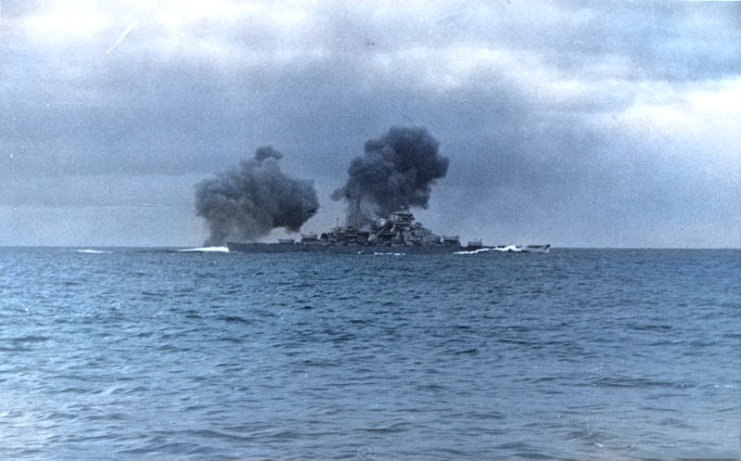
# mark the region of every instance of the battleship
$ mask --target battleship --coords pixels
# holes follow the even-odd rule
[[[285,238],[279,239],[277,243],[227,242],[228,251],[251,253],[280,253],[297,252],[363,254],[472,254],[491,252],[547,253],[551,245],[526,245],[520,246],[512,245],[484,246],[481,240],[468,241],[466,245],[462,245],[459,236],[437,235],[416,221],[412,213],[406,209],[401,209],[384,218],[377,219],[367,229],[351,226],[338,226],[327,232],[319,234],[302,234],[300,239]]]

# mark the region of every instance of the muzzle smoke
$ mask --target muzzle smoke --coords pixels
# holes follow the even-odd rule
[[[379,217],[384,217],[403,207],[409,208],[416,207],[427,208],[432,186],[436,179],[442,178],[446,175],[449,162],[449,158],[438,155],[439,142],[424,128],[393,127],[379,139],[366,141],[363,155],[353,159],[348,170],[349,176],[347,183],[333,192],[332,200],[345,200],[347,204],[347,224],[355,226],[362,226]]]
[[[197,215],[205,218],[209,227],[211,237],[205,242],[205,246],[219,246],[231,239],[253,241],[267,234],[274,228],[283,228],[296,233],[306,221],[314,215],[319,207],[317,196],[312,180],[294,179],[283,174],[278,164],[283,155],[271,147],[262,147],[255,152],[254,157],[240,161],[239,166],[196,185],[196,207]]]

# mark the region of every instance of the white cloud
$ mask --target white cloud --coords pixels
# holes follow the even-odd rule
[[[212,56],[215,60],[248,58],[247,63],[257,56],[261,62],[265,55],[297,57],[305,47],[312,48],[312,30],[317,20],[310,10],[285,3],[236,2],[222,1],[205,2],[192,0],[191,1],[166,3],[157,12],[152,23],[159,28],[153,32],[158,54],[185,58]]]
[[[219,66],[238,64],[261,65],[272,59],[280,64],[307,57],[314,59],[323,55],[317,33],[322,28],[316,5],[310,2],[280,3],[252,1],[248,2],[217,0],[207,2],[192,0],[150,2],[141,0],[121,1],[90,0],[86,1],[47,1],[29,15],[21,17],[14,25],[22,31],[28,42],[24,44],[28,52],[48,53],[57,50],[69,50],[93,54],[110,49],[128,25],[134,29],[121,46],[120,52],[135,57],[145,52],[166,62],[177,60],[194,65],[209,63]]]
[[[708,143],[716,147],[713,152],[728,156],[728,160],[741,161],[741,152],[736,147],[741,145],[741,107],[738,103],[741,98],[741,80],[735,79],[692,85],[674,86],[663,82],[647,83],[640,86],[636,103],[616,118],[614,128],[632,136],[663,140],[667,142],[692,141],[700,145]],[[701,142],[697,137],[703,137]]]
[[[30,17],[23,21],[22,26],[26,33],[26,36],[40,47],[47,48],[68,47],[79,41],[88,41],[97,39],[100,33],[105,31],[112,26],[112,21],[107,15],[100,11],[90,10],[80,10],[71,8],[45,10],[39,15]]]

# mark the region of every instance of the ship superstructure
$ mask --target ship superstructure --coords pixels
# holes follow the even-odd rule
[[[371,224],[370,228],[364,230],[351,226],[335,228],[318,236],[314,234],[302,234],[300,243],[304,245],[326,245],[388,247],[397,246],[430,246],[457,247],[461,246],[458,236],[440,236],[427,229],[421,223],[416,222],[412,213],[404,209],[392,213],[389,217],[378,219]]]

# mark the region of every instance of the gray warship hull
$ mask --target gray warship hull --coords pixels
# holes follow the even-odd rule
[[[228,251],[251,253],[299,253],[382,254],[475,254],[489,252],[532,252],[547,253],[551,245],[499,246],[484,246],[480,240],[469,242],[467,246],[462,245],[458,236],[438,236],[417,222],[408,210],[404,209],[392,213],[389,217],[377,220],[365,228],[348,226],[336,228],[321,234],[302,234],[300,242],[293,239],[279,239],[278,243],[253,243],[227,242]]]
[[[228,242],[227,247],[230,252],[257,253],[317,253],[340,254],[430,254],[472,254],[495,253],[548,253],[551,245],[500,246],[489,247],[485,246],[408,246],[404,245],[376,246],[321,244],[289,243],[250,243]]]

